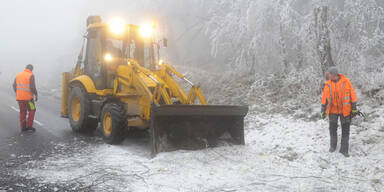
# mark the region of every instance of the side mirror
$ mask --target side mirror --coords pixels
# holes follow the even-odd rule
[[[163,40],[163,47],[167,47],[168,41],[167,37],[166,39],[165,37]]]
[[[82,34],[82,36],[84,39],[88,39],[88,32],[84,32],[86,33]]]

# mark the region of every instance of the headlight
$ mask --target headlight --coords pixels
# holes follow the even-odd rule
[[[113,58],[111,54],[110,53],[106,53],[104,57],[104,60],[108,62],[112,60]]]
[[[139,32],[141,37],[145,38],[149,38],[153,36],[154,30],[153,25],[149,24],[145,24],[145,25],[140,26]]]
[[[109,24],[109,28],[110,32],[116,35],[120,35],[124,33],[126,31],[126,27],[125,22],[121,19],[116,19],[112,20]]]
[[[160,65],[162,65],[164,62],[161,58],[158,63]]]

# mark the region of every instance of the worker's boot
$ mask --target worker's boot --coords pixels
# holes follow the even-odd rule
[[[22,132],[27,131],[26,122],[24,119],[21,130]]]
[[[349,141],[350,127],[350,123],[345,123],[343,124],[342,125],[342,133],[341,144],[340,153],[342,153],[345,157],[349,157]]]
[[[330,122],[329,133],[330,131],[330,147],[329,152],[334,152],[336,150],[337,144],[337,121],[336,123],[334,122]]]
[[[342,152],[341,154],[345,157],[347,158],[350,157],[349,153],[347,152]]]
[[[27,127],[26,130],[29,131],[35,132],[37,130],[33,127]]]

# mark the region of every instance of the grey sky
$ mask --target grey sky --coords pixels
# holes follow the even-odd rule
[[[0,70],[4,75],[13,76],[27,64],[31,63],[35,65],[35,72],[42,78],[50,78],[52,71],[61,71],[61,66],[68,70],[73,66],[77,55],[81,46],[81,36],[85,29],[85,21],[87,16],[92,15],[102,15],[105,20],[117,16],[123,17],[127,20],[133,20],[128,16],[133,14],[133,10],[143,9],[143,7],[138,7],[134,5],[139,1],[119,0],[112,1],[94,0],[67,0],[63,1],[55,0],[14,0],[3,2],[0,8],[0,28],[1,32],[0,39]]]

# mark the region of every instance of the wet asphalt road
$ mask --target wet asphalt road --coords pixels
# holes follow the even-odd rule
[[[10,87],[4,88],[4,86],[0,86],[0,192],[7,191],[50,191],[54,190],[63,191],[71,191],[70,186],[40,185],[35,178],[30,179],[22,178],[14,174],[14,170],[20,170],[24,163],[33,160],[40,160],[45,158],[55,152],[55,144],[60,143],[72,143],[74,138],[81,138],[71,132],[68,120],[60,117],[60,101],[50,96],[40,93],[39,100],[36,104],[37,110],[34,125],[36,129],[35,133],[20,133],[19,120],[18,105],[15,99],[15,95]]]
[[[35,133],[20,133],[18,106],[14,94],[11,89],[1,88],[0,91],[0,160],[6,160],[16,155],[37,155],[49,148],[49,143],[63,140],[70,130],[68,120],[60,117],[60,104],[58,100],[41,94],[40,99],[36,104],[37,111],[34,124],[36,131]]]

